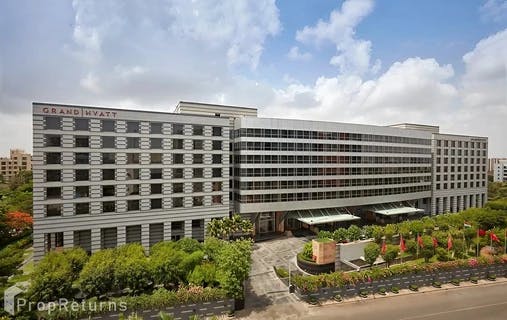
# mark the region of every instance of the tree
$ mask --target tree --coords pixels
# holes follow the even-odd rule
[[[399,251],[399,247],[396,245],[387,245],[386,251],[385,252],[382,256],[385,261],[386,261],[387,266],[388,266],[395,260],[398,255]]]
[[[419,244],[417,244],[419,247],[419,255],[425,259],[425,263],[430,261],[428,260],[434,256],[434,250],[432,237],[428,236],[422,236],[422,240],[423,248],[422,246],[421,248]]]
[[[28,295],[30,296],[31,301],[44,302],[54,301],[61,298],[68,298],[72,297],[72,292],[73,274],[71,265],[62,252],[56,252],[52,251],[45,255],[41,261],[36,266],[31,276],[31,283]]]
[[[217,274],[216,265],[211,263],[204,263],[195,267],[193,271],[189,274],[188,279],[188,283],[204,287],[209,286],[217,286],[218,282],[216,275]]]
[[[249,236],[253,235],[253,225],[250,220],[242,219],[240,215],[236,214],[229,218],[213,219],[208,223],[206,231],[208,236],[222,239],[226,240],[230,240],[234,235],[241,236]]]
[[[84,249],[78,247],[73,248],[65,250],[63,253],[65,258],[69,263],[71,268],[73,281],[78,279],[80,273],[84,266],[88,261],[89,257]]]
[[[80,273],[78,281],[79,286],[85,296],[89,297],[102,295],[112,291],[114,284],[114,273],[116,261],[116,252],[112,249],[106,249],[95,252],[90,258]]]
[[[23,262],[23,256],[24,250],[19,247],[18,243],[13,243],[0,250],[0,277],[7,277],[13,274],[21,263]]]
[[[203,246],[200,242],[195,239],[194,239],[186,237],[181,239],[174,243],[174,247],[175,249],[183,251],[190,254],[196,251],[201,251]]]
[[[145,291],[149,286],[152,281],[148,261],[145,255],[143,247],[138,243],[132,243],[117,248],[114,272],[115,280],[115,285],[120,289],[130,288],[135,293],[139,293]]]
[[[335,230],[332,235],[333,240],[334,240],[338,243],[342,243],[347,241],[347,229],[343,228],[339,228]]]
[[[347,237],[349,241],[355,241],[360,239],[361,235],[361,229],[356,225],[351,225],[347,230]]]
[[[5,223],[10,228],[12,236],[17,236],[22,234],[32,229],[33,223],[33,219],[31,215],[27,213],[23,212],[16,211],[14,212],[10,212],[6,214],[6,218]]]
[[[364,249],[364,256],[365,260],[369,265],[373,265],[379,255],[381,250],[380,249],[379,245],[373,242],[367,244]]]
[[[244,298],[243,282],[248,278],[251,264],[251,258],[252,244],[251,240],[238,240],[224,245],[217,258],[218,279],[222,288],[233,298]]]
[[[150,267],[156,284],[162,285],[166,288],[171,288],[176,287],[181,280],[181,272],[179,268],[181,262],[182,262],[186,255],[183,251],[178,250],[174,248],[174,244],[171,242],[160,242],[151,247],[150,260]]]
[[[211,261],[215,261],[217,256],[218,255],[221,248],[224,244],[225,242],[222,240],[212,237],[208,237],[204,240],[203,249],[206,258]]]

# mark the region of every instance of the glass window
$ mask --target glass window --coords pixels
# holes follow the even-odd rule
[[[212,157],[212,163],[215,164],[221,164],[222,162],[222,155],[220,154],[213,154]]]
[[[212,127],[212,135],[215,136],[222,136],[222,127]]]
[[[89,170],[87,169],[77,169],[79,170],[75,170],[75,181],[88,181],[89,179]]]
[[[221,150],[222,148],[222,141],[217,140],[213,140],[212,143],[212,150]]]
[[[139,202],[139,200],[128,200],[127,203],[127,211],[139,211],[140,207]]]
[[[57,216],[61,216],[62,214],[62,205],[60,204],[48,204],[50,205],[46,205],[46,216],[50,217]]]
[[[173,149],[183,149],[183,139],[174,139],[172,140],[173,142]]]
[[[173,124],[172,127],[172,134],[175,135],[183,135],[184,133],[184,128],[183,124]]]
[[[152,168],[154,169],[150,169],[150,178],[153,179],[162,179],[162,169],[160,168]]]
[[[127,180],[136,180],[140,178],[140,170],[138,169],[134,169],[130,168],[126,170],[127,172]]]
[[[151,184],[151,194],[161,194],[162,192],[162,184]]]
[[[75,212],[77,215],[86,214],[90,214],[90,204],[88,203],[76,203],[75,206]]]
[[[139,184],[129,184],[128,186],[127,184],[127,189],[128,195],[138,195],[139,193]]]
[[[115,169],[102,169],[102,180],[115,180]]]
[[[117,139],[113,136],[103,136],[101,137],[102,143],[102,148],[114,148],[116,147],[115,143],[115,139]]]
[[[104,132],[115,132],[115,121],[113,120],[102,120],[101,123],[102,124],[101,131]]]
[[[203,155],[201,154],[194,154],[193,157],[193,163],[196,164],[202,164],[203,162]]]
[[[193,192],[203,192],[203,183],[201,182],[197,182],[193,183]]]
[[[106,202],[102,202],[102,210],[104,213],[109,212],[114,212],[115,210],[115,201],[104,201]]]
[[[46,153],[46,164],[61,164],[61,153],[57,152],[50,152]]]
[[[90,156],[89,153],[75,153],[75,164],[89,164],[89,160]]]
[[[74,130],[79,131],[89,131],[89,123],[90,123],[89,119],[83,118],[75,118],[74,121]]]
[[[75,189],[75,198],[88,198],[89,196],[89,186],[76,186]]]
[[[157,164],[162,163],[162,153],[151,153],[150,156],[150,163],[153,164]]]
[[[50,187],[46,188],[46,199],[57,199],[61,198],[61,187]]]
[[[204,202],[204,197],[202,196],[196,196],[198,197],[193,197],[193,206],[203,206]]]
[[[51,130],[61,130],[61,118],[59,117],[44,117],[44,129]]]
[[[127,164],[139,164],[139,158],[140,160],[139,154],[140,153],[127,153]]]
[[[102,186],[102,196],[105,197],[111,196],[115,196],[115,186],[113,185],[104,185],[106,186]]]
[[[127,121],[127,133],[139,133],[140,131],[140,126],[139,122],[131,121]]]
[[[220,168],[212,168],[212,177],[222,177],[222,169]]]
[[[115,158],[116,154],[114,153],[102,153],[102,164],[115,164]]]
[[[201,125],[193,125],[193,135],[197,135],[202,136],[204,133],[203,126]]]
[[[193,140],[193,149],[196,150],[202,150],[203,148],[203,140]]]
[[[140,139],[137,137],[127,137],[127,148],[134,149],[138,149],[140,145]]]
[[[217,181],[213,181],[215,182],[212,182],[212,191],[214,192],[218,191],[222,191],[222,182]]]
[[[162,138],[150,138],[150,148],[153,149],[162,149]]]
[[[176,179],[184,178],[184,172],[183,168],[175,168],[175,170],[174,168],[172,172],[173,174],[173,178]]]
[[[87,148],[89,147],[89,137],[87,136],[75,136],[75,147],[80,148],[78,147]]]
[[[150,125],[150,133],[153,134],[162,134],[162,123],[160,123],[152,122]]]
[[[213,195],[212,198],[212,205],[218,205],[222,204],[222,195]]]
[[[196,178],[203,178],[204,176],[203,172],[203,168],[193,168],[193,177]]]
[[[183,154],[173,154],[173,163],[176,164],[183,164]]]
[[[61,170],[46,170],[46,181],[48,182],[61,181]]]
[[[183,183],[173,183],[173,193],[183,193]]]
[[[162,207],[162,199],[152,199],[150,200],[151,204],[151,209],[161,209]]]
[[[45,146],[48,147],[60,147],[61,145],[61,136],[59,135],[45,135]]]
[[[183,207],[183,197],[174,197],[176,198],[172,198],[172,205],[174,208],[179,207]]]

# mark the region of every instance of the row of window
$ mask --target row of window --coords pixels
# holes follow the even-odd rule
[[[476,179],[486,179],[486,175],[485,173],[481,174],[477,173],[478,174],[469,174],[471,175],[465,174],[456,174],[439,175],[441,174],[436,175],[436,181],[441,181],[441,180],[445,181],[450,180],[452,181],[457,180],[467,180],[470,178],[471,180]]]
[[[163,176],[163,168],[150,168],[149,179],[184,179],[184,168],[173,168],[170,176]],[[90,169],[74,169],[74,181],[90,181]],[[62,171],[58,169],[53,170],[46,170],[46,182],[58,182],[62,180]],[[102,180],[116,180],[116,169],[101,169],[101,174]],[[135,168],[135,169],[130,168],[126,170],[126,176],[127,180],[136,180],[140,179],[140,169]],[[192,168],[193,178],[204,178],[204,168]],[[211,177],[222,177],[222,168],[211,168]]]
[[[382,167],[378,167],[376,168],[234,168],[235,176],[247,177],[278,176],[318,176],[341,175],[374,175],[397,174],[422,173],[431,173],[431,167],[402,167],[398,168]]]
[[[449,153],[449,149],[437,149],[435,153],[439,156],[443,155],[448,156],[448,155],[455,156],[462,156],[462,154],[465,156],[474,156],[474,155],[478,157],[480,156],[487,157],[486,150],[474,150],[476,151],[472,150],[471,149],[469,153],[468,150],[463,150],[465,151],[459,150],[451,149]]]
[[[48,134],[44,136],[44,147],[62,147],[62,136],[60,135]],[[74,136],[74,147],[79,148],[90,148],[90,136]],[[102,136],[100,148],[116,148],[117,136]],[[126,149],[140,149],[140,137],[126,137]],[[149,138],[149,149],[163,149],[163,142],[164,138]],[[170,139],[172,142],[172,149],[184,149],[184,139]],[[203,150],[205,140],[192,140],[193,150]],[[212,145],[212,150],[222,150],[222,141],[218,140],[210,140]]]
[[[440,165],[441,164],[447,165],[448,164],[462,164],[462,158],[455,158],[450,158],[450,160],[449,162],[449,158],[441,158],[437,157],[436,159],[436,163]],[[470,158],[470,164],[474,164],[475,161],[478,164],[486,164],[486,160],[487,158],[478,159],[474,160],[474,158]],[[463,162],[464,164],[468,164],[469,160],[469,158],[463,158],[464,159]]]
[[[314,156],[292,155],[236,155],[234,158],[236,164],[255,163],[269,163],[273,164],[284,163],[304,163],[308,164],[312,163],[317,164],[391,164],[397,164],[401,163],[406,164],[420,164],[424,163],[429,164],[431,163],[431,157],[382,157],[360,156]]]
[[[487,142],[471,141],[470,142],[466,141],[458,141],[450,140],[452,141],[446,140],[437,140],[436,143],[437,147],[442,147],[449,148],[447,147],[456,148],[454,147],[463,148],[472,148],[481,149],[479,148],[486,149],[487,147]]]
[[[292,189],[315,188],[333,188],[342,187],[359,186],[382,185],[404,184],[415,183],[431,183],[431,176],[424,176],[422,177],[407,177],[385,178],[361,179],[340,179],[318,180],[300,180],[278,181],[235,181],[241,190],[255,190],[278,189]]]
[[[242,128],[233,131],[233,138],[246,137],[280,138],[295,139],[310,139],[333,140],[358,141],[384,142],[389,143],[417,144],[422,145],[430,145],[432,140],[428,139],[412,138],[406,137],[381,135],[363,134],[356,133],[336,132],[313,131],[303,130],[268,129],[248,128]]]
[[[319,192],[285,193],[277,194],[263,194],[245,195],[235,194],[235,199],[241,203],[256,203],[279,202],[306,201],[313,200],[336,199],[361,197],[380,196],[428,191],[430,190],[430,186],[413,186],[409,187],[391,188],[362,190],[341,191]]]
[[[46,116],[44,119],[44,129],[49,130],[62,130],[62,117]],[[73,129],[76,131],[90,131],[90,119],[86,118],[73,118]],[[103,119],[100,126],[101,132],[116,132],[117,130],[116,120],[107,119]],[[141,125],[140,121],[126,121],[126,133],[140,133]],[[173,135],[184,135],[184,124],[171,123],[165,123],[166,126],[171,126],[171,131]],[[163,134],[163,127],[164,123],[158,122],[150,122],[150,134]],[[192,135],[200,136],[204,135],[204,125],[192,125]],[[212,136],[222,136],[222,127],[214,127],[212,129]]]
[[[306,143],[264,142],[236,142],[234,145],[234,150],[250,150],[273,151],[295,151],[318,152],[335,152],[380,153],[390,153],[413,154],[431,154],[431,148],[420,148],[410,147],[388,146],[364,145],[334,144]]]
[[[475,187],[477,188],[482,187],[486,187],[486,181],[482,180],[484,181],[469,181],[461,182],[453,183],[455,182],[447,183],[436,183],[436,190],[460,189],[462,188],[466,189],[470,187],[471,188]]]
[[[62,152],[45,152],[45,164],[62,164]],[[74,164],[90,164],[91,153],[87,152],[74,152]],[[101,164],[117,164],[116,157],[118,153],[101,153]],[[126,153],[126,164],[140,164],[140,153]],[[149,164],[160,164],[164,163],[163,153],[149,153],[150,160]],[[172,164],[184,164],[184,154],[169,154],[172,158]],[[192,164],[204,164],[204,154],[191,154],[192,158]],[[211,154],[211,164],[222,164],[222,154]]]
[[[62,199],[62,187],[46,187],[46,199]],[[86,198],[90,197],[90,186],[76,186],[74,189],[74,198]],[[116,196],[116,191],[117,185],[102,185],[102,191],[101,196],[103,197]],[[128,196],[133,195],[140,195],[140,184],[126,184],[126,193]],[[158,194],[162,194],[163,192],[164,185],[160,183],[155,184],[150,184],[150,195]],[[196,193],[200,192],[204,192],[204,182],[192,182],[192,192]],[[184,193],[184,183],[172,183],[172,193]],[[214,181],[212,184],[212,192],[222,191],[222,182],[218,181]]]
[[[47,204],[45,214],[49,217],[62,216],[63,210],[63,204]],[[74,212],[76,215],[91,214],[91,208],[90,203],[74,203]],[[116,201],[103,201],[101,204],[101,208],[100,212],[92,212],[95,213],[116,213]],[[134,200],[127,200],[127,211],[141,211],[140,203],[140,199]],[[155,199],[150,199],[150,210],[162,209],[162,198],[157,198]],[[172,197],[172,208],[180,208],[184,206],[184,197]],[[204,196],[193,196],[192,199],[192,206],[197,207],[204,206]],[[211,205],[222,205],[222,195],[213,195],[211,198]]]
[[[459,166],[449,166],[451,167],[444,166],[442,170],[441,167],[436,167],[436,172],[438,173],[442,172],[445,173],[452,172],[450,173],[459,172],[457,173],[464,172],[468,172],[470,168],[470,172],[486,172],[486,166]]]

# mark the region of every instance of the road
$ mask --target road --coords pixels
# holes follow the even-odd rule
[[[300,319],[351,319],[358,320],[362,319],[375,320],[389,319],[410,320],[444,320],[453,319],[468,320],[507,319],[507,282],[489,285],[485,285],[461,288],[451,290],[427,292],[372,300],[364,300],[351,303],[326,305],[309,309],[307,314]]]

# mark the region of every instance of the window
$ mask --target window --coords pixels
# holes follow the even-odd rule
[[[102,180],[115,180],[115,169],[102,169]]]
[[[212,143],[212,150],[221,150],[222,148],[222,141],[217,140],[213,140]]]
[[[128,200],[127,203],[127,211],[139,211],[140,207],[139,202],[140,204],[139,200]]]
[[[162,184],[151,184],[151,194],[162,194]]]
[[[127,164],[139,164],[139,153],[127,153]]]
[[[113,120],[102,120],[101,123],[102,124],[101,131],[104,132],[115,132],[115,121]]]
[[[179,179],[184,178],[184,172],[183,168],[175,168],[175,170],[174,168],[172,172],[173,174],[173,178],[175,179]]]
[[[176,164],[183,164],[183,154],[173,154],[173,163]]]
[[[140,127],[139,122],[129,121],[127,121],[127,133],[139,133],[140,129]]]
[[[150,124],[150,133],[153,134],[162,134],[162,123],[156,123],[154,122]]]
[[[50,187],[46,188],[46,199],[57,199],[61,198],[61,187]]]
[[[203,136],[202,135],[204,134],[203,126],[201,125],[193,125],[193,135]]]
[[[174,208],[179,207],[183,207],[183,197],[174,197],[176,198],[172,198],[172,205]]]
[[[126,170],[127,172],[127,180],[135,180],[139,179],[140,175],[140,170],[138,169],[132,169],[130,168]]]
[[[212,177],[222,177],[222,169],[220,168],[212,168]]]
[[[46,215],[47,217],[60,216],[62,215],[62,205],[60,204],[48,204],[50,205],[46,205]]]
[[[90,204],[88,203],[76,203],[75,206],[75,214],[79,215],[84,214],[90,214]]]
[[[184,133],[184,126],[181,124],[173,124],[172,129],[172,134],[175,135],[183,135]]]
[[[202,196],[196,196],[198,197],[193,197],[193,206],[203,206],[204,202],[204,197]]]
[[[172,140],[173,142],[173,149],[183,149],[183,139],[174,139]]]
[[[75,198],[88,198],[89,196],[89,186],[76,186],[75,189]]]
[[[215,164],[221,164],[222,162],[222,155],[220,154],[213,154],[212,157],[212,163]]]
[[[162,149],[162,138],[150,138],[150,148],[153,149]]]
[[[222,191],[222,182],[215,181],[213,182],[212,183],[212,191],[214,192],[218,191]]]
[[[193,183],[193,192],[203,192],[203,183],[201,182],[195,182],[197,183]]]
[[[203,155],[201,154],[194,154],[193,157],[193,163],[196,164],[202,164],[203,162]]]
[[[59,117],[45,117],[44,120],[44,129],[51,130],[61,130],[61,118]]]
[[[173,183],[173,193],[183,193],[183,183]]]
[[[203,141],[201,140],[193,140],[193,149],[196,150],[202,150],[203,148]]]
[[[203,172],[203,168],[193,168],[193,177],[196,178],[203,178],[204,176]]]
[[[46,170],[46,182],[62,181],[61,180],[61,170]]]
[[[46,153],[46,164],[61,164],[61,153],[53,152],[50,152]]]
[[[90,156],[89,153],[75,153],[75,164],[89,164],[89,160]]]
[[[212,205],[218,205],[222,204],[222,195],[213,195],[212,198]]]
[[[137,184],[130,184],[128,185],[127,186],[127,191],[128,195],[139,195],[139,185]]]
[[[106,213],[107,212],[114,212],[115,210],[115,201],[104,201],[106,202],[102,202],[102,212]]]
[[[115,164],[115,153],[102,153],[102,164]]]
[[[160,168],[152,168],[154,169],[150,169],[150,179],[162,179],[162,169]]]
[[[162,163],[162,154],[160,153],[151,153],[150,156],[150,163],[153,164],[157,164]]]
[[[87,148],[89,147],[89,137],[87,136],[75,136],[75,147],[80,148],[78,147]]]
[[[150,200],[151,204],[151,209],[161,209],[162,207],[162,199],[152,199]]]
[[[140,141],[138,137],[127,137],[127,148],[132,149],[138,149],[140,145]]]
[[[102,186],[102,196],[105,197],[111,196],[115,196],[115,186],[113,185],[104,185],[106,186]]]
[[[101,137],[102,143],[102,148],[115,148],[115,137],[113,136],[103,136]]]
[[[59,135],[45,135],[45,146],[48,147],[61,147],[61,136]]]
[[[222,128],[220,127],[212,127],[212,135],[215,136],[222,136]]]
[[[75,118],[74,121],[74,130],[79,131],[89,131],[89,123],[90,123],[89,119],[81,118]]]
[[[79,170],[75,170],[75,181],[88,181],[89,179],[89,170],[87,169],[77,169]]]

